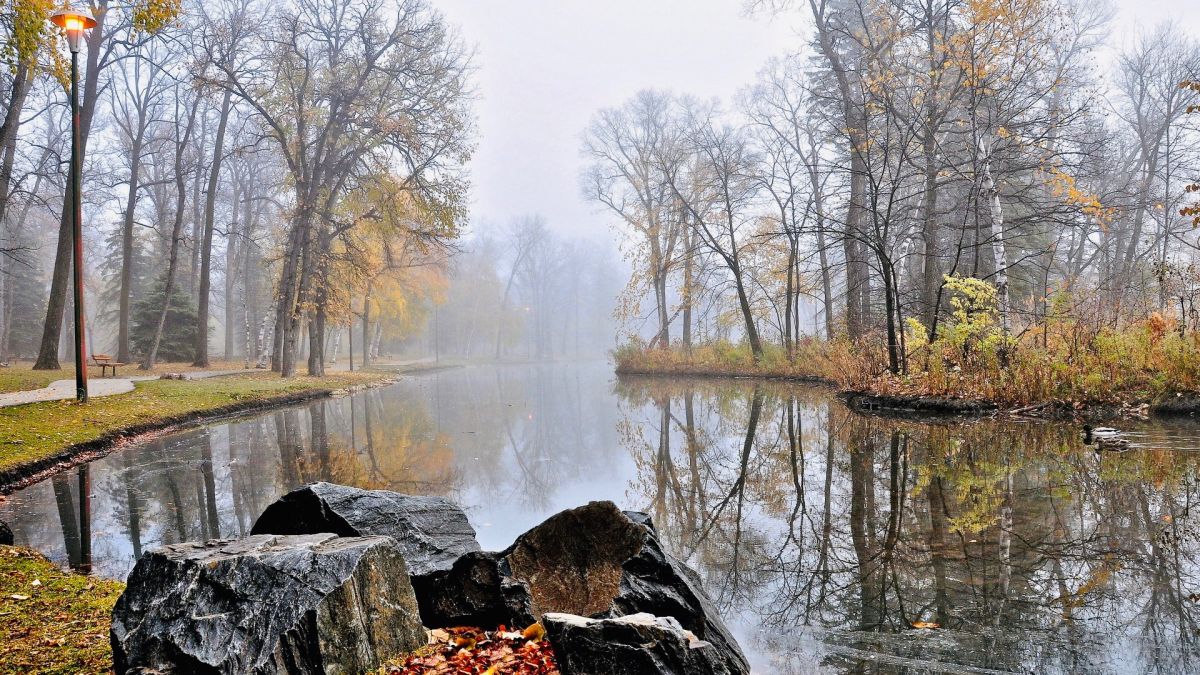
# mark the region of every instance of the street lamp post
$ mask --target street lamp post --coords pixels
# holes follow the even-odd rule
[[[98,24],[86,8],[81,10],[66,8],[53,14],[50,19],[52,23],[65,31],[71,54],[71,79],[72,147],[70,167],[69,196],[72,207],[72,215],[74,303],[74,346],[76,369],[76,398],[82,403],[88,400],[88,378],[86,358],[83,271],[82,210],[81,185],[82,181],[81,132],[78,85],[78,59],[84,31],[93,28]]]

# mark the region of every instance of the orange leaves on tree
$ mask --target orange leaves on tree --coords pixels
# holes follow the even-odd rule
[[[1191,218],[1193,227],[1200,227],[1200,201],[1196,201],[1189,205],[1185,206],[1180,209],[1180,215]],[[1194,92],[1200,92],[1200,81],[1187,80],[1180,84],[1181,88],[1190,90]],[[1189,194],[1195,194],[1200,195],[1200,180],[1185,187],[1185,192]],[[1200,113],[1200,104],[1190,104],[1187,108],[1187,114]]]
[[[1074,177],[1069,175],[1057,168],[1051,168],[1048,172],[1048,182],[1051,192],[1055,197],[1062,198],[1065,203],[1079,209],[1081,213],[1095,221],[1101,228],[1106,229],[1111,222],[1115,214],[1115,209],[1105,206],[1095,194],[1087,192],[1079,188]]]

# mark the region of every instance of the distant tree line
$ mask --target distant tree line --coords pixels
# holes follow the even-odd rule
[[[515,360],[602,356],[615,346],[614,299],[618,296],[623,272],[608,243],[555,234],[542,216],[528,215],[497,227],[480,227],[480,233],[464,243],[454,257],[439,301],[421,334],[402,347],[425,353],[477,360]]]
[[[413,329],[407,307],[424,303],[448,261],[449,246],[465,223],[466,165],[473,147],[468,49],[426,0],[142,0],[128,5],[92,0],[90,7],[98,22],[85,42],[81,83],[90,347],[147,368],[163,358],[208,365],[211,350],[291,376],[305,359],[307,372],[321,375],[337,335],[354,323],[366,354],[384,326]],[[45,20],[58,4],[47,0],[14,0],[0,22],[5,67],[0,84],[0,358],[35,357],[37,368],[56,369],[69,338],[70,239],[63,180],[70,142],[61,39]]]
[[[1113,17],[1107,4],[1071,0],[765,0],[751,4],[759,12],[799,12],[812,22],[811,37],[795,53],[768,63],[730,106],[663,91],[643,91],[621,105],[598,112],[585,134],[585,193],[621,222],[634,272],[623,305],[625,317],[653,317],[649,347],[690,346],[697,341],[739,338],[759,357],[768,343],[792,349],[805,334],[883,346],[888,370],[906,370],[910,340],[933,343],[948,320],[956,279],[975,278],[992,285],[998,328],[1006,338],[1029,337],[1051,321],[1069,321],[1097,327],[1129,325],[1156,313],[1190,330],[1200,324],[1196,301],[1200,286],[1193,183],[1200,168],[1196,87],[1182,86],[1200,73],[1200,45],[1168,24],[1139,33],[1105,70],[1096,64]]]

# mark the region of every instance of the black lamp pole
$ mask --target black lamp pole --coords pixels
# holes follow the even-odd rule
[[[78,59],[84,30],[96,28],[97,22],[87,10],[76,11],[68,7],[57,12],[50,17],[51,22],[65,31],[71,54],[71,81],[72,145],[68,199],[72,209],[73,267],[74,293],[74,344],[76,371],[76,394],[79,402],[88,402],[88,377],[86,355],[83,266],[82,215],[81,185],[82,181],[82,146],[78,83]]]
[[[72,41],[71,92],[72,125],[71,192],[73,219],[73,234],[74,256],[73,262],[74,284],[74,345],[76,369],[76,392],[78,402],[88,402],[88,374],[86,358],[83,267],[82,212],[81,185],[82,181],[81,154],[81,127],[78,85],[78,63],[79,51],[77,41]]]

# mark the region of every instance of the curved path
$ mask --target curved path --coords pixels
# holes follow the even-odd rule
[[[75,379],[54,381],[47,387],[40,389],[0,393],[0,408],[47,401],[67,400],[75,398]],[[109,396],[133,391],[136,382],[159,379],[156,375],[145,376],[100,378],[90,378],[88,384],[88,398]],[[188,380],[202,379],[245,372],[245,370],[200,371],[183,373],[183,379]]]

